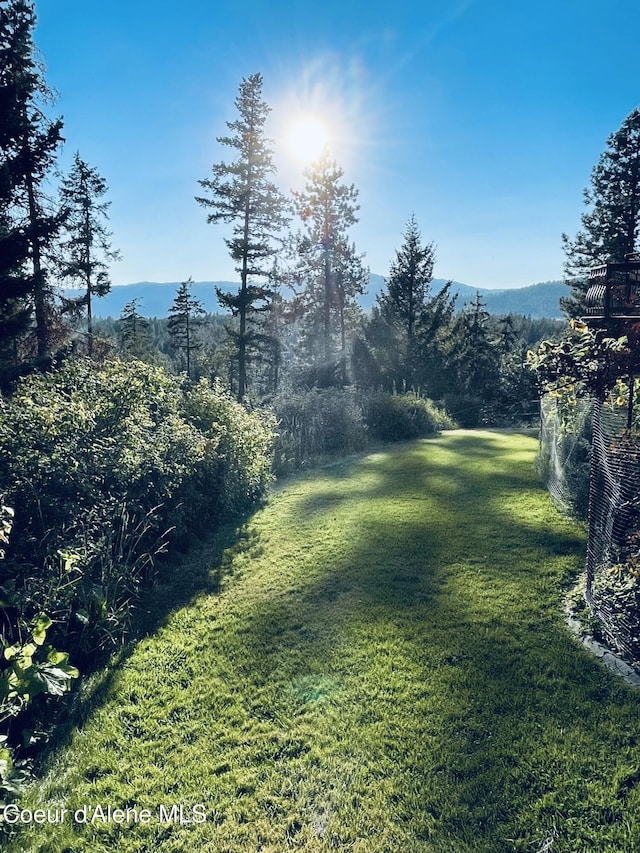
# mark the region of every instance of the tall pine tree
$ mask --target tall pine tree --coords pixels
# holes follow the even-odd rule
[[[118,338],[121,351],[130,358],[143,359],[149,354],[149,322],[139,312],[140,297],[136,297],[125,305],[118,320]]]
[[[259,344],[253,322],[260,313],[269,310],[272,294],[268,281],[271,260],[275,253],[275,239],[286,223],[286,206],[284,198],[271,179],[276,170],[273,163],[272,140],[265,138],[265,123],[270,109],[262,98],[262,76],[257,73],[242,81],[235,103],[239,118],[226,124],[232,135],[217,138],[219,143],[231,149],[236,154],[231,163],[221,162],[212,166],[213,177],[198,182],[209,194],[195,199],[210,211],[207,222],[233,224],[233,236],[225,241],[240,277],[239,293],[232,294],[217,289],[218,301],[237,318],[237,328],[228,328],[236,349],[238,370],[237,397],[241,402],[248,388],[248,368],[253,351]]]
[[[65,310],[85,310],[87,319],[87,346],[89,356],[93,351],[93,298],[105,296],[109,292],[111,285],[108,273],[108,261],[119,259],[119,253],[111,248],[109,239],[112,235],[107,229],[105,223],[110,202],[101,200],[107,192],[107,185],[96,169],[91,167],[76,153],[71,171],[62,184],[60,194],[62,209],[64,216],[64,235],[60,245],[59,274],[62,281],[80,287],[84,292],[77,298],[65,300]]]
[[[168,330],[172,344],[172,348],[183,353],[185,358],[187,376],[191,379],[193,359],[195,352],[202,347],[202,343],[198,336],[197,331],[205,312],[201,302],[191,295],[192,277],[182,283],[179,288],[171,308],[169,309]]]
[[[566,256],[565,279],[572,288],[571,296],[561,300],[562,307],[569,317],[575,317],[583,313],[585,295],[589,285],[585,275],[591,267],[609,262],[624,262],[626,255],[640,250],[640,107],[633,110],[615,133],[608,137],[606,148],[592,172],[590,186],[584,192],[584,201],[587,208],[581,218],[582,227],[572,240],[567,234],[561,235]]]
[[[426,303],[432,278],[435,259],[435,251],[433,243],[423,244],[418,226],[413,215],[407,224],[402,247],[396,253],[396,257],[391,266],[385,292],[380,296],[378,301],[383,312],[388,318],[396,321],[401,327],[406,337],[408,355],[413,352],[417,329]]]
[[[320,157],[305,170],[306,183],[304,191],[294,194],[294,205],[303,225],[303,234],[298,240],[297,269],[292,276],[298,285],[297,302],[304,321],[302,336],[307,358],[319,374],[324,374],[326,382],[337,381],[344,382],[347,358],[348,337],[355,325],[354,318],[358,314],[355,297],[364,291],[369,276],[349,236],[349,229],[357,222],[358,192],[353,184],[349,185],[342,182],[344,172],[331,157],[326,146]]]
[[[452,327],[450,339],[450,359],[452,371],[451,387],[445,397],[448,409],[455,419],[464,427],[473,427],[479,424],[495,400],[499,392],[500,374],[500,353],[491,331],[489,315],[478,291],[472,303],[466,307],[457,317]]]
[[[359,359],[366,364],[365,349],[379,366],[371,373],[371,363],[367,369],[372,377],[389,390],[421,390],[439,396],[442,390],[444,364],[443,339],[450,326],[456,299],[449,294],[450,282],[433,294],[431,287],[435,257],[434,243],[423,243],[415,217],[411,216],[407,225],[402,246],[396,253],[385,288],[378,297],[376,306],[359,345]]]
[[[62,120],[48,120],[44,108],[50,97],[33,39],[36,17],[33,3],[28,0],[1,0],[0,7],[0,202],[0,239],[7,250],[0,262],[0,315],[13,335],[20,336],[25,330],[27,317],[34,316],[37,357],[44,358],[49,354],[53,341],[55,314],[52,286],[48,276],[47,259],[48,251],[60,226],[60,217],[51,210],[45,191],[45,186],[55,164],[61,141]]]

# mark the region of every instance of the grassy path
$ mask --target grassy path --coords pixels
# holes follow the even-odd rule
[[[224,555],[225,575],[219,594],[205,589],[171,612],[152,635],[137,645],[94,701],[86,721],[50,761],[46,778],[25,798],[24,808],[67,808],[61,823],[18,826],[3,850],[55,853],[246,853],[289,850],[469,853],[512,851],[568,853],[640,850],[640,698],[598,666],[568,636],[561,617],[561,595],[582,563],[583,533],[556,513],[531,472],[537,444],[531,437],[483,432],[461,432],[341,463],[287,484],[250,522],[234,549]],[[76,824],[73,813],[84,805],[103,807],[94,823]],[[183,805],[183,823],[171,816],[171,806]],[[107,815],[107,806],[131,811]]]

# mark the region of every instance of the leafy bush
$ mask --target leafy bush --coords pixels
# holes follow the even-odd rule
[[[208,496],[209,503],[208,512],[216,511],[219,517],[228,517],[245,510],[262,496],[271,476],[274,435],[276,420],[273,414],[265,410],[250,412],[233,400],[228,392],[220,385],[211,388],[206,380],[202,380],[184,396],[184,416],[215,448],[215,455],[210,456],[206,465],[201,466],[194,482],[199,494]]]
[[[640,660],[640,583],[637,564],[619,563],[598,570],[593,581],[592,592],[597,616],[600,620],[597,626],[602,633],[604,639],[615,647],[626,652],[636,662]]]
[[[201,530],[244,508],[259,496],[270,478],[272,422],[249,413],[220,389],[202,383],[191,389],[186,380],[140,362],[111,362],[99,369],[84,360],[72,360],[51,374],[27,377],[0,410],[0,480],[5,486],[6,501],[16,510],[12,541],[7,551],[5,587],[10,591],[16,612],[24,619],[44,611],[53,619],[52,632],[63,647],[84,655],[116,642],[129,625],[133,604],[153,568],[154,557],[173,541],[184,541],[193,529]]]
[[[363,398],[364,417],[371,439],[383,441],[400,441],[437,434],[441,428],[452,428],[454,424],[450,417],[443,411],[437,408],[433,401],[419,397],[413,394],[393,395],[382,393],[374,393]]]
[[[0,805],[19,796],[30,778],[28,763],[23,759],[17,759],[14,747],[9,735],[12,722],[40,695],[60,696],[69,690],[71,680],[78,677],[79,671],[68,663],[68,653],[61,652],[46,643],[47,633],[52,624],[51,619],[45,614],[40,614],[30,626],[20,619],[17,626],[22,637],[12,646],[5,639],[4,630],[0,638],[0,727]],[[13,509],[0,503],[0,543],[8,545],[13,523]],[[34,739],[32,731],[22,729],[20,740],[27,744]],[[8,612],[12,604],[4,590],[6,600],[0,601],[0,610]],[[5,551],[0,548],[0,559],[4,559]],[[22,636],[29,634],[29,639],[25,641]]]
[[[358,451],[366,446],[367,436],[359,395],[351,389],[313,389],[276,397],[272,403],[278,423],[274,466],[275,473],[279,475],[298,468],[310,461],[317,461]]]
[[[314,389],[278,397],[272,403],[278,421],[274,468],[277,476],[294,470],[309,462],[337,457],[361,450],[373,441],[396,441],[434,434],[440,429],[454,427],[453,421],[430,400],[411,394],[394,396],[381,392],[363,393],[350,389]]]

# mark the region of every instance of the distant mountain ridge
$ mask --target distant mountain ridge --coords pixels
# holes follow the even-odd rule
[[[478,288],[453,280],[451,284],[451,293],[457,295],[457,307],[460,311],[464,306],[470,304],[478,291],[488,312],[495,315],[518,314],[534,318],[565,319],[559,304],[560,298],[570,295],[565,283],[557,280],[533,284],[522,288],[502,289]],[[365,295],[362,306],[368,309],[375,301],[375,294],[383,289],[385,278],[371,273],[369,293]],[[447,283],[447,279],[433,279],[431,285],[432,292],[437,292]]]
[[[562,319],[563,315],[559,306],[559,298],[568,294],[567,286],[559,281],[551,281],[513,289],[476,288],[453,280],[450,293],[457,295],[457,308],[461,309],[472,301],[478,291],[487,310],[494,315],[513,313],[538,318]],[[148,317],[166,317],[175,298],[180,282],[159,283],[151,282],[140,282],[124,285],[114,286],[106,296],[93,301],[94,316],[119,318],[125,305],[135,298],[140,300],[138,308],[141,315]],[[193,282],[191,294],[200,301],[208,313],[223,313],[217,301],[215,287],[231,291],[238,287],[238,283],[229,281]],[[358,300],[364,310],[369,310],[375,302],[376,296],[384,287],[385,277],[371,273],[369,291]],[[433,279],[432,291],[436,292],[446,283],[446,279]]]

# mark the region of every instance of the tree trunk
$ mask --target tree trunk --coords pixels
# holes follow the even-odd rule
[[[37,235],[38,213],[32,175],[29,167],[26,180],[28,194],[29,216],[31,231],[30,244],[31,242],[34,288],[34,300],[36,327],[37,355],[41,358],[49,355],[49,340],[46,311],[46,298],[44,276],[41,264],[40,244]]]
[[[324,294],[323,317],[323,332],[324,354],[325,365],[329,364],[331,356],[330,327],[330,310],[331,288],[331,269],[329,251],[328,247],[324,248]]]

